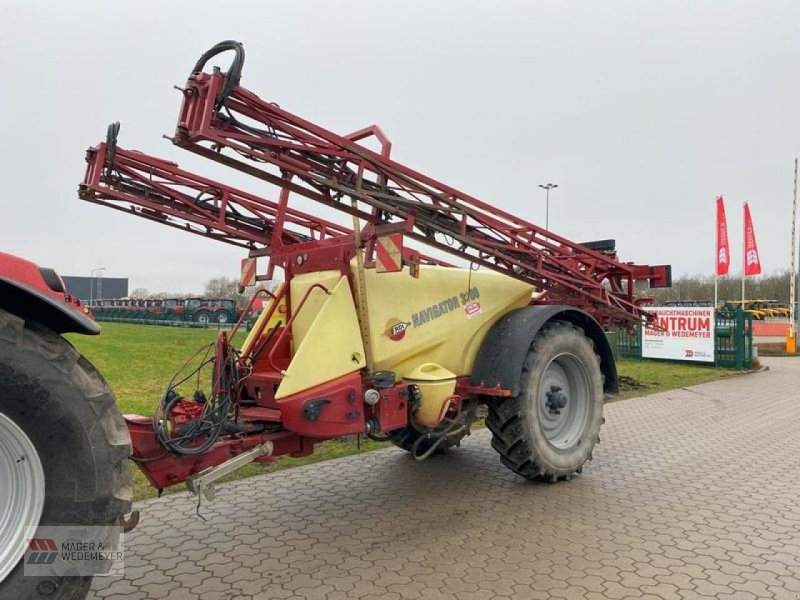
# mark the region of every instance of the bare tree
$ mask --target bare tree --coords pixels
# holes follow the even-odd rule
[[[243,294],[239,292],[239,281],[233,278],[221,276],[210,279],[205,283],[204,292],[205,297],[226,298],[234,299],[239,306],[243,306],[247,304],[255,290],[262,287],[270,291],[275,291],[281,282],[276,280],[260,282],[254,287],[246,288]]]
[[[197,294],[192,294],[169,292],[159,292],[151,295],[152,298],[163,299],[167,299],[184,298],[184,297],[196,295]]]
[[[213,278],[207,281],[204,287],[204,293],[206,297],[223,298],[233,298],[238,295],[238,281],[232,278],[223,276]]]
[[[277,280],[269,280],[267,281],[261,282],[261,286],[267,290],[274,293],[278,288],[283,281]]]
[[[642,290],[641,295],[652,295],[658,303],[666,301],[681,300],[713,300],[714,294],[714,277],[709,275],[684,275],[673,280],[672,287],[658,290]],[[789,271],[778,271],[773,273],[754,277],[748,277],[746,284],[746,298],[753,299],[775,300],[786,304],[789,299]],[[720,301],[731,300],[737,300],[741,298],[741,276],[726,276],[720,278],[718,284],[718,294]]]

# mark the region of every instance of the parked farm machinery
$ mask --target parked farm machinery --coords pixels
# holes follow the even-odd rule
[[[211,325],[218,326],[233,326],[242,316],[243,312],[232,299],[218,298],[190,297],[192,298],[141,298],[99,299],[89,306],[96,320],[103,321],[160,325],[207,327]]]
[[[722,309],[730,311],[743,310],[755,320],[762,321],[771,319],[782,320],[788,319],[791,311],[787,305],[774,300],[750,300],[743,302],[740,300],[728,300],[723,303]]]
[[[282,455],[305,456],[321,441],[355,434],[392,442],[420,461],[461,443],[482,405],[501,462],[522,477],[555,482],[581,472],[599,439],[605,394],[617,391],[616,365],[603,327],[652,319],[633,289],[637,281],[654,288],[670,286],[670,268],[621,262],[613,240],[578,244],[392,160],[388,136],[376,125],[342,136],[291,113],[239,85],[245,56],[241,44],[223,41],[201,57],[187,79],[173,144],[259,180],[265,191],[256,195],[178,168],[176,163],[120,147],[118,125],[111,125],[104,141],[88,150],[86,174],[78,192],[82,199],[242,248],[249,257],[268,261],[256,279],[285,281],[274,293],[258,289],[253,297],[268,297],[267,306],[244,341],[237,342],[238,326],[224,332],[169,382],[152,416],[119,415],[100,375],[59,335],[65,332],[98,333],[86,309],[67,296],[55,273],[8,255],[0,255],[0,369],[4,374],[0,408],[0,437],[32,459],[24,465],[0,462],[0,472],[11,482],[22,523],[47,523],[77,514],[95,523],[119,523],[130,506],[130,481],[124,460],[130,455],[151,483],[159,489],[183,482],[202,498],[212,499],[215,480],[248,461],[269,462]],[[34,598],[41,587],[63,598],[77,598],[87,578],[22,578],[18,551],[0,559],[0,590]],[[30,398],[48,398],[48,410],[71,416],[59,423],[42,421]],[[227,50],[235,54],[228,72],[204,69],[209,59]],[[51,449],[53,436],[70,444],[71,470]],[[299,198],[331,213],[331,221],[289,204]],[[80,477],[68,491],[61,492],[63,477]],[[14,526],[0,525],[0,535],[19,536]],[[347,227],[332,220],[343,214],[353,223]],[[87,501],[95,508],[87,514],[79,509]],[[100,418],[102,427],[82,427]]]

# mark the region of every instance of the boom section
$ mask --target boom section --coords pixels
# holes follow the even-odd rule
[[[121,148],[117,143],[118,124],[111,124],[106,141],[88,149],[86,155],[87,165],[83,182],[79,185],[79,195],[82,199],[202,236],[248,249],[251,257],[270,256],[271,268],[278,266],[300,272],[322,268],[335,268],[346,265],[354,250],[355,238],[352,230],[344,226],[301,211],[288,205],[289,189],[282,189],[277,202],[241,190],[179,168],[176,163],[138,151]],[[414,249],[403,247],[403,259],[416,264],[434,264],[449,266],[446,262],[426,255]],[[320,255],[303,268],[297,266],[297,257],[308,258],[309,252]]]
[[[117,146],[116,135],[87,150],[87,166],[83,182],[78,189],[81,199],[129,213],[186,231],[249,249],[253,255],[270,254],[289,246],[353,236],[351,229],[286,206],[285,198],[275,202],[181,169],[173,162]]]
[[[432,247],[531,284],[546,292],[540,301],[584,307],[602,321],[639,321],[650,316],[635,301],[633,280],[646,279],[654,288],[668,285],[668,267],[649,267],[619,262],[613,253],[602,253],[573,242],[435,180],[388,158],[388,144],[376,126],[348,136],[337,135],[262,99],[243,87],[229,83],[239,75],[216,73],[192,73],[183,92],[184,98],[173,143],[186,149],[366,221],[364,242],[384,233],[399,232]],[[374,151],[357,142],[373,133],[383,142],[383,153]]]

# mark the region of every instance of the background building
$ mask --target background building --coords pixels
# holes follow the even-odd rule
[[[67,292],[78,298],[85,303],[88,303],[90,299],[97,299],[102,298],[106,299],[127,297],[128,293],[129,282],[128,278],[98,277],[72,276],[62,276]]]

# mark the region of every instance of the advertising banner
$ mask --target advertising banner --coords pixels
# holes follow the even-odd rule
[[[723,276],[728,274],[730,265],[730,249],[728,235],[727,224],[723,196],[717,197],[717,233],[716,237],[717,249],[717,261],[716,272],[718,276]]]
[[[647,307],[646,310],[656,314],[659,328],[649,327],[642,327],[642,358],[648,358],[702,362],[714,362],[715,339],[714,335],[715,321],[713,307]]]
[[[758,275],[762,272],[756,239],[751,214],[749,209],[749,205],[745,202],[744,207],[744,271],[746,276]]]

